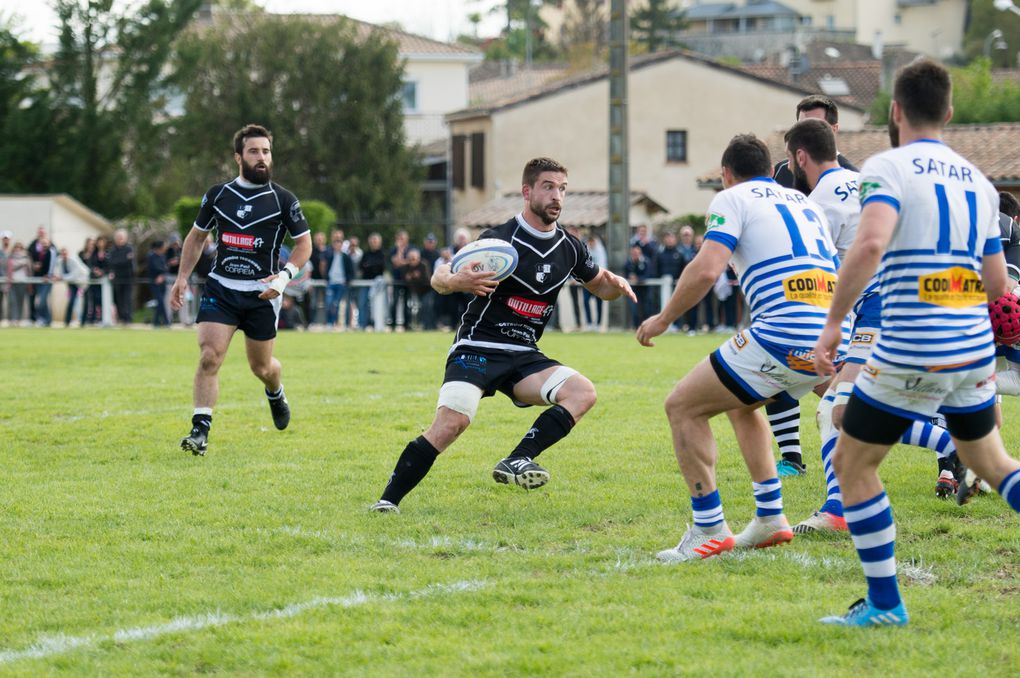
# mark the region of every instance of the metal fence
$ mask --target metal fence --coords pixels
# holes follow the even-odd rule
[[[321,280],[300,279],[287,288],[281,313],[281,329],[370,329],[374,331],[448,329],[456,326],[471,296],[466,294],[440,295],[431,290],[419,295],[402,283],[383,277],[373,280],[353,280],[342,291]],[[0,275],[0,326],[52,325],[74,327],[92,325],[103,327],[132,323],[155,324],[157,307],[148,279],[118,282],[103,278],[79,284],[34,277],[15,282]],[[640,300],[637,305],[624,299],[608,302],[596,298],[572,280],[561,291],[548,328],[566,331],[609,331],[612,305],[626,305],[628,327],[663,308],[672,294],[675,282],[671,277],[651,278],[634,286]],[[735,289],[736,308],[729,311],[711,294],[675,325],[693,331],[747,325],[745,304]],[[185,307],[168,318],[172,324],[191,325],[196,317],[205,280],[194,276],[187,290]],[[169,290],[175,278],[168,276],[163,307],[169,312]],[[117,308],[131,309],[124,317],[118,317]]]

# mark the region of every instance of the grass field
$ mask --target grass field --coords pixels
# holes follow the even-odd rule
[[[190,428],[191,382],[198,352],[191,331],[1,330],[5,402],[0,410],[4,472],[0,495],[0,675],[136,675],[213,673],[229,675],[687,675],[914,676],[956,672],[986,676],[1016,675],[1020,668],[1020,520],[996,494],[961,508],[934,498],[935,462],[929,451],[899,447],[882,468],[900,530],[897,545],[911,625],[900,629],[847,630],[821,627],[816,618],[843,610],[864,592],[863,577],[849,538],[801,538],[784,548],[673,566],[655,562],[655,551],[675,544],[690,518],[689,502],[675,466],[661,403],[673,383],[722,338],[665,336],[655,349],[641,349],[630,335],[548,335],[543,350],[588,375],[599,389],[600,402],[570,436],[540,458],[553,475],[549,486],[530,493],[493,483],[490,469],[526,431],[538,410],[518,410],[502,397],[483,400],[476,423],[437,463],[429,477],[402,504],[401,516],[369,513],[400,451],[431,419],[449,335],[284,334],[276,347],[295,418],[287,432],[274,431],[259,383],[249,374],[239,340],[224,365],[208,457],[181,453],[177,442]],[[753,513],[752,489],[726,421],[719,419],[720,489],[730,525],[740,530]],[[784,485],[787,514],[798,521],[817,507],[823,493],[810,395],[804,402],[804,439],[809,475]],[[1007,447],[1020,451],[1020,429],[1006,425]],[[1006,403],[1006,421],[1020,421],[1020,404]]]

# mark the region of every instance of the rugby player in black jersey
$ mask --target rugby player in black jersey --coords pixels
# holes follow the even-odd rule
[[[497,238],[513,245],[520,259],[513,274],[501,282],[490,280],[493,274],[463,270],[454,275],[449,264],[438,265],[430,283],[441,294],[464,292],[473,294],[450,349],[433,422],[426,432],[407,444],[379,501],[371,509],[382,512],[395,512],[400,501],[426,476],[438,455],[449,447],[473,420],[481,398],[501,391],[520,406],[546,406],[515,449],[495,466],[492,476],[497,482],[532,489],[545,485],[550,474],[533,459],[564,437],[597,400],[593,383],[575,370],[543,355],[536,346],[552,313],[559,290],[572,276],[600,299],[611,300],[624,295],[637,300],[626,280],[594,264],[584,242],[566,232],[557,222],[563,207],[567,184],[567,169],[550,158],[535,158],[525,165],[522,181],[523,211],[504,224],[480,234],[482,238]]]
[[[289,425],[290,411],[281,380],[281,363],[272,355],[283,289],[305,264],[311,253],[310,231],[296,196],[272,181],[272,135],[265,127],[248,124],[234,135],[234,158],[239,168],[239,177],[214,186],[205,194],[198,216],[183,245],[178,276],[171,291],[171,306],[178,311],[183,304],[187,280],[198,260],[208,232],[215,228],[218,234],[216,258],[202,296],[197,321],[200,357],[193,388],[194,410],[191,433],[181,441],[182,449],[204,456],[218,391],[218,373],[236,329],[244,331],[247,357],[252,372],[263,382],[275,427],[281,431]],[[281,243],[289,233],[294,243],[288,263],[281,270],[279,263]]]

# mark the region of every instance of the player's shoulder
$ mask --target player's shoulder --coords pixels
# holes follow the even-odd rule
[[[270,181],[270,188],[280,196],[281,200],[288,202],[296,202],[298,199],[294,193],[276,182]]]
[[[514,234],[517,229],[518,225],[517,217],[516,216],[501,224],[487,229],[479,235],[479,239],[488,238],[498,239],[511,242]]]
[[[204,195],[208,197],[213,198],[221,194],[226,187],[233,182],[231,181],[225,181],[214,184],[206,191]]]

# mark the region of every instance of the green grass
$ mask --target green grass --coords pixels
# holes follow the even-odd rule
[[[198,459],[177,449],[190,424],[191,383],[198,351],[191,331],[0,330],[4,354],[4,404],[0,411],[4,471],[0,493],[0,674],[134,675],[216,673],[230,675],[800,675],[804,676],[923,675],[960,671],[985,676],[1016,675],[1020,654],[1020,520],[995,494],[962,508],[934,499],[935,464],[931,452],[900,446],[882,469],[898,522],[897,557],[919,575],[903,581],[912,624],[905,629],[841,630],[818,626],[816,618],[842,610],[864,592],[863,576],[848,537],[802,538],[785,548],[674,566],[659,565],[652,554],[676,543],[691,513],[673,457],[661,402],[673,383],[722,338],[663,336],[655,349],[641,349],[630,335],[549,335],[543,350],[591,377],[601,400],[569,437],[541,457],[553,477],[548,487],[530,493],[492,483],[490,470],[528,428],[539,410],[517,410],[502,396],[483,401],[475,425],[438,461],[431,474],[403,503],[401,516],[368,513],[404,444],[430,424],[449,335],[283,334],[277,348],[295,417],[287,432],[274,431],[259,383],[248,372],[240,339],[226,358],[208,457]],[[719,480],[728,520],[738,530],[754,513],[750,482],[724,417],[713,422],[720,449]],[[810,396],[805,400],[803,434],[810,475],[784,484],[787,514],[796,521],[817,508],[823,493]],[[1020,418],[1016,399],[1006,402],[1007,422]],[[1017,428],[1007,425],[1007,445],[1018,450]]]

